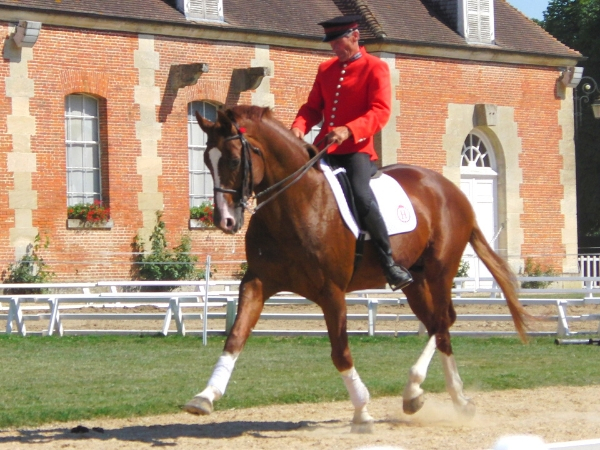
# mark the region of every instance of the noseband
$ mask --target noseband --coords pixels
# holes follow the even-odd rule
[[[273,200],[280,194],[297,182],[326,152],[333,142],[331,142],[322,149],[305,164],[293,173],[256,195],[252,195],[254,188],[252,165],[252,160],[250,150],[259,155],[262,155],[260,148],[252,146],[244,136],[245,129],[241,128],[234,124],[237,134],[224,138],[224,142],[240,139],[242,146],[242,185],[237,189],[227,189],[219,187],[214,187],[214,191],[230,194],[237,194],[239,199],[235,204],[241,207],[243,212],[246,208],[253,214],[263,206]],[[249,204],[253,200],[265,195],[280,187],[286,183],[289,183],[265,201],[253,208]]]
[[[254,188],[252,164],[252,159],[250,154],[250,150],[259,155],[261,154],[260,150],[250,144],[243,134],[246,131],[236,126],[237,134],[227,137],[223,140],[226,142],[238,139],[241,141],[242,147],[242,183],[238,189],[227,189],[219,187],[214,187],[214,191],[236,195],[237,193],[239,200],[235,203],[241,207],[243,211],[249,207],[249,203],[252,197],[252,193]]]

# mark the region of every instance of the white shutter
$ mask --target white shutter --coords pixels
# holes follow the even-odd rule
[[[185,0],[184,12],[187,19],[196,20],[223,20],[223,11],[222,0]]]
[[[205,0],[205,17],[208,19],[219,20],[220,16],[221,16],[220,11],[220,6],[221,0]]]
[[[483,43],[490,44],[494,42],[494,25],[493,0],[466,0],[466,19],[465,21],[466,25],[465,36],[468,42],[475,43]]]

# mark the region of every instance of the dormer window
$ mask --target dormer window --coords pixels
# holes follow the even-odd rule
[[[186,20],[211,20],[222,21],[224,20],[223,11],[223,0],[177,0],[177,9],[185,14]]]
[[[459,30],[468,43],[477,44],[494,44],[495,37],[494,32],[494,7],[493,0],[458,0],[459,10]]]

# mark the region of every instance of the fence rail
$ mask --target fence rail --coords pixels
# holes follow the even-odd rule
[[[0,321],[6,321],[6,333],[47,335],[118,334],[142,334],[223,335],[228,333],[235,319],[239,281],[142,282],[104,281],[94,283],[61,283],[0,285],[8,294],[0,295]],[[548,306],[555,309],[557,313],[543,317],[542,321],[555,323],[556,327],[550,331],[531,331],[531,336],[550,335],[562,337],[580,334],[598,334],[600,319],[600,277],[579,276],[575,277],[519,277],[519,281],[540,281],[552,283],[549,287],[521,289],[519,295],[522,303],[527,306]],[[353,334],[384,335],[401,335],[425,333],[423,326],[400,329],[384,329],[383,324],[393,322],[399,325],[418,322],[414,314],[408,313],[406,298],[402,293],[384,289],[371,289],[347,294],[347,304],[364,306],[364,312],[350,312],[347,320],[365,323],[364,330],[349,331]],[[275,307],[312,304],[308,300],[290,293],[281,293],[268,300],[260,321],[321,321],[320,325],[314,329],[254,330],[253,334],[272,335],[326,335],[321,313],[298,312],[298,308],[291,312],[271,312]],[[505,305],[500,289],[489,279],[455,278],[454,305]],[[510,314],[487,313],[463,314],[459,312],[456,323],[477,322],[499,322],[512,321]],[[515,335],[514,331],[488,329],[481,331],[460,330],[455,326],[452,335]],[[138,329],[130,329],[125,322],[134,320],[155,325]],[[569,314],[569,309],[582,306],[590,307],[593,313]],[[589,330],[573,331],[572,324],[582,321],[591,326]],[[66,325],[74,321],[87,322],[92,328],[70,328]],[[44,325],[34,332],[28,331],[26,324],[41,321]],[[110,329],[100,329],[96,326],[102,321],[120,326]],[[41,289],[43,293],[17,294],[32,289]],[[197,330],[189,326],[198,323]],[[160,321],[161,327],[156,327],[156,321]],[[164,288],[177,290],[164,292]],[[492,287],[477,288],[481,285]],[[387,312],[381,312],[383,306]]]

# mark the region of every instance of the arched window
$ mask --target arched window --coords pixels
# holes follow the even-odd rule
[[[203,117],[214,122],[217,117],[217,106],[204,101],[196,101],[188,104],[188,139],[189,161],[189,187],[190,207],[199,206],[204,202],[213,200],[213,181],[210,172],[204,163],[204,153],[206,149],[206,135],[199,126],[195,117],[196,110]]]
[[[471,132],[467,137],[463,145],[461,160],[461,166],[472,168],[492,168],[491,157],[487,147],[482,136]]]
[[[92,203],[96,200],[102,201],[100,142],[99,137],[99,123],[98,100],[88,95],[82,94],[72,94],[65,97],[65,117],[67,181],[67,198],[68,206],[84,203]]]

